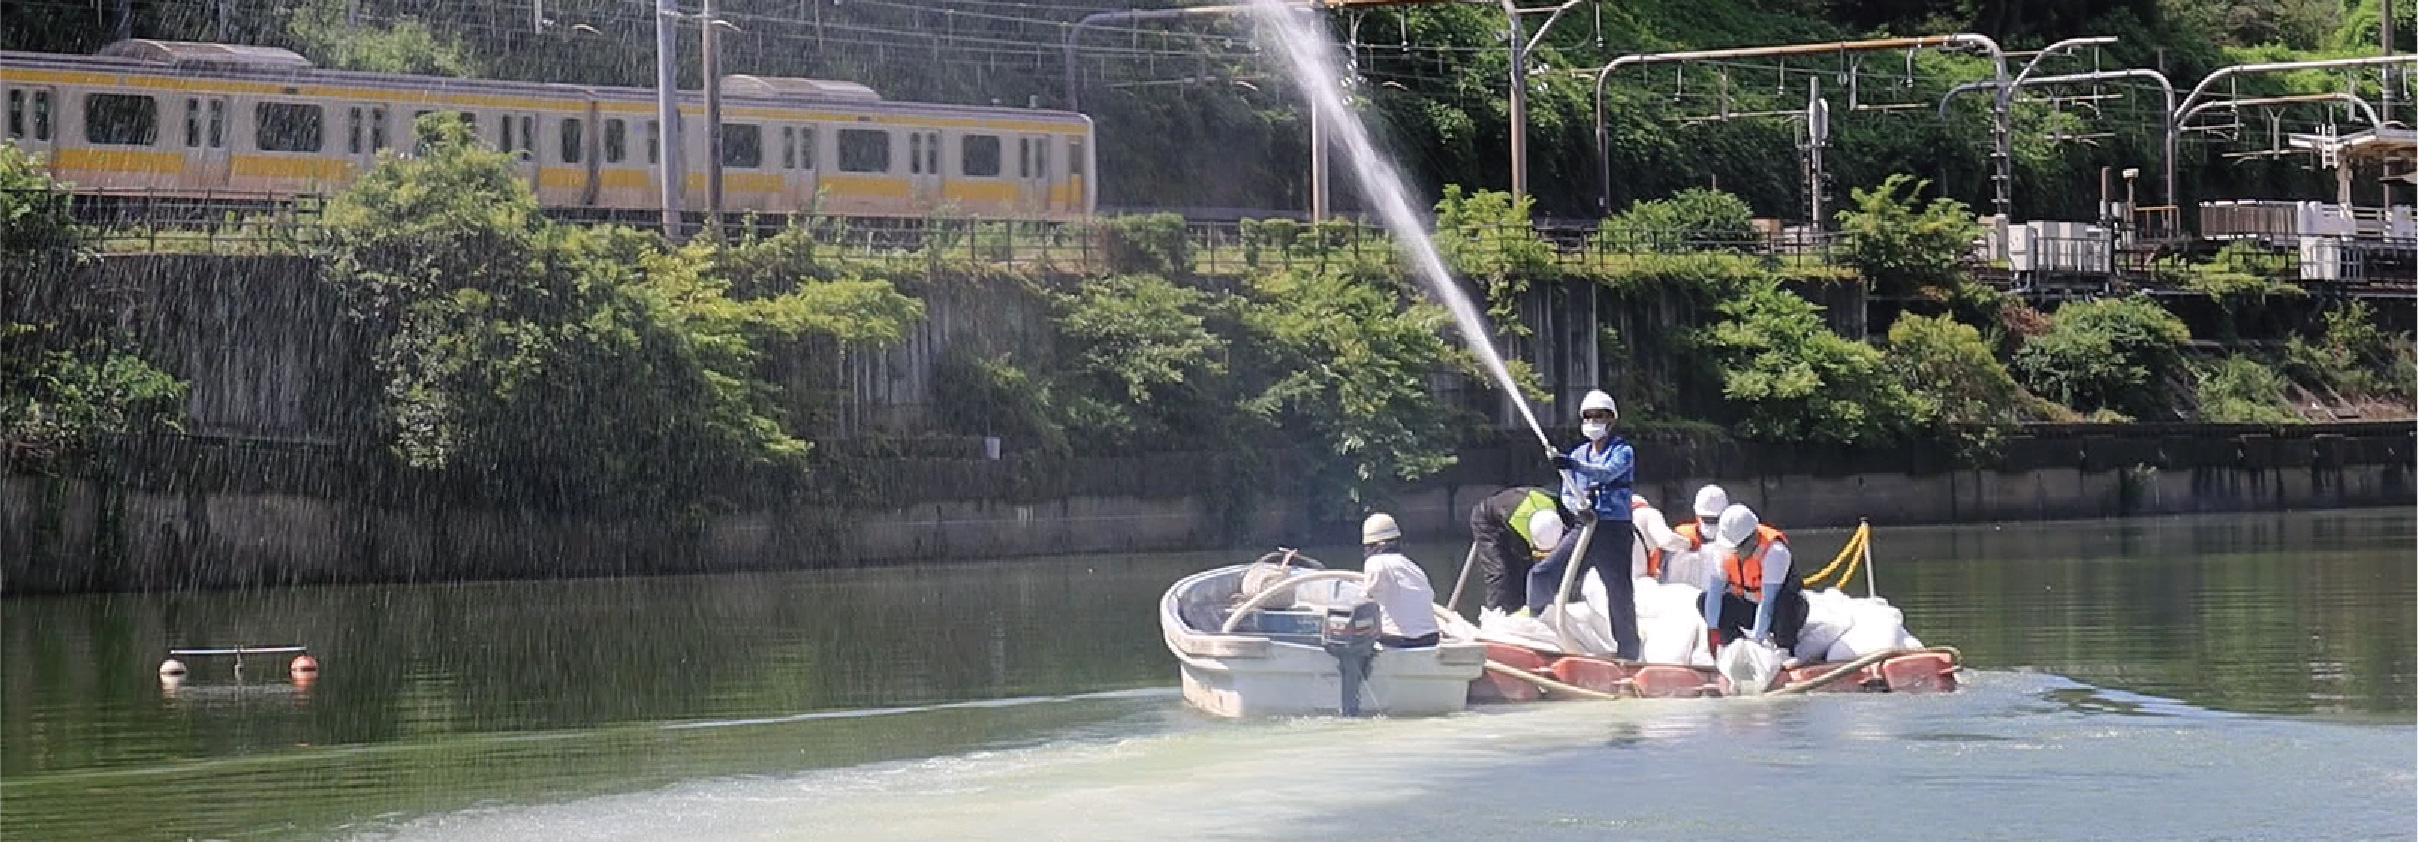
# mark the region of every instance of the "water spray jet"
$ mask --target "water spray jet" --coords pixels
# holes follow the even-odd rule
[[[1485,319],[1445,266],[1395,170],[1381,154],[1356,112],[1347,105],[1338,86],[1320,81],[1341,78],[1340,61],[1333,41],[1312,25],[1300,6],[1277,0],[1251,0],[1253,14],[1275,35],[1285,62],[1333,142],[1343,147],[1363,195],[1374,201],[1379,216],[1430,296],[1447,307],[1465,343],[1509,398],[1540,443],[1549,449],[1553,447],[1491,340]]]

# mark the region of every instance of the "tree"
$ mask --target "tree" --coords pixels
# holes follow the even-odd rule
[[[1430,375],[1467,362],[1445,338],[1448,318],[1436,304],[1410,303],[1393,272],[1330,267],[1285,269],[1252,277],[1241,306],[1241,323],[1253,341],[1236,345],[1254,357],[1237,371],[1246,378],[1241,407],[1252,416],[1286,430],[1308,430],[1313,440],[1300,446],[1306,458],[1293,466],[1331,506],[1320,513],[1335,520],[1355,515],[1402,483],[1425,477],[1454,463],[1461,419],[1438,402],[1427,384]]]
[[[1641,201],[1604,222],[1595,238],[1597,249],[1611,253],[1740,250],[1752,245],[1757,238],[1751,208],[1735,194],[1703,188],[1689,188],[1662,200]]]
[[[1839,212],[1836,219],[1846,239],[1846,261],[1861,271],[1874,293],[1907,296],[1929,288],[1942,296],[1962,283],[1961,261],[1979,230],[1963,203],[1941,196],[1917,209],[1916,198],[1930,183],[1897,173],[1872,190],[1857,188],[1851,192],[1853,207]]]
[[[385,382],[380,413],[386,436],[403,465],[468,477],[501,502],[633,514],[677,514],[723,503],[723,490],[756,471],[799,471],[810,444],[794,435],[774,398],[778,388],[759,375],[766,347],[812,333],[851,342],[895,341],[922,308],[883,282],[845,279],[796,283],[786,292],[760,298],[732,298],[729,281],[713,273],[712,245],[667,249],[655,235],[626,228],[559,226],[544,221],[525,183],[513,177],[505,155],[479,147],[458,123],[432,114],[420,126],[431,139],[416,160],[389,156],[330,204],[325,215],[336,245],[329,276],[370,338],[373,364]]]
[[[2015,357],[2015,367],[2028,389],[2082,411],[2110,409],[2136,418],[2174,416],[2173,382],[2182,374],[2181,347],[2191,338],[2187,326],[2146,296],[2122,297],[2066,303],[2052,315],[2050,330],[2026,341]]]
[[[1876,348],[1838,336],[1824,325],[1816,305],[1783,289],[1773,280],[1751,282],[1738,296],[1717,306],[1726,319],[1707,328],[1704,343],[1712,349],[1722,377],[1724,398],[1744,408],[1738,429],[1746,437],[1774,441],[1805,441],[1873,445],[1900,438],[1922,414],[1922,404],[1888,373],[1886,356]]]
[[[1986,446],[1996,440],[2000,429],[2018,420],[2017,408],[2025,396],[1978,329],[1947,316],[1901,316],[1890,328],[1886,353],[1889,370],[1895,372],[1917,405],[1916,422],[1931,428],[1941,438],[1970,447]]]

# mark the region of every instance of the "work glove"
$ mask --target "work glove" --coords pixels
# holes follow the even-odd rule
[[[1576,464],[1574,460],[1565,455],[1556,453],[1549,456],[1549,461],[1552,466],[1558,470],[1570,470],[1574,468]]]

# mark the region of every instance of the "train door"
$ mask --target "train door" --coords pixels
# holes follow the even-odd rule
[[[379,151],[390,146],[390,109],[382,104],[355,103],[342,106],[343,136],[339,148],[348,170],[347,179],[357,178],[376,166]]]
[[[818,132],[813,125],[793,125],[781,127],[781,190],[773,202],[774,210],[791,213],[813,212],[818,190]]]
[[[538,175],[542,165],[537,156],[539,120],[535,114],[520,112],[508,112],[497,115],[497,149],[510,155],[515,175],[525,181],[534,192],[539,188]]]
[[[190,96],[182,99],[180,140],[186,157],[187,184],[204,192],[223,189],[227,183],[230,161],[228,138],[230,103],[224,96]]]
[[[582,206],[593,207],[598,204],[601,192],[602,158],[603,145],[601,128],[603,124],[599,102],[592,95],[585,100],[581,119],[566,121],[562,139],[565,159],[580,164],[581,189],[580,199]]]
[[[918,129],[908,132],[909,142],[908,146],[910,189],[913,204],[920,209],[929,209],[937,206],[943,201],[944,179],[941,172],[941,137],[938,131]]]
[[[5,139],[49,166],[57,129],[58,95],[53,88],[16,85],[9,85],[6,89]]]
[[[1018,140],[1019,156],[1018,171],[1018,207],[1026,211],[1045,212],[1051,210],[1051,156],[1052,146],[1049,135],[1032,134],[1020,136]]]

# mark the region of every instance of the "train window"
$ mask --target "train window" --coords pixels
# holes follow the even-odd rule
[[[86,139],[89,143],[105,145],[150,146],[156,141],[158,132],[157,102],[150,96],[96,93],[87,95],[84,102]],[[37,111],[37,127],[47,118]]]
[[[659,164],[660,159],[659,152],[661,145],[661,128],[659,120],[650,120],[647,124],[647,161],[649,165]]]
[[[929,132],[926,137],[924,170],[929,174],[938,175],[942,172],[939,165],[941,146],[941,140],[939,132]]]
[[[997,177],[1002,171],[1002,150],[1001,139],[995,135],[970,135],[961,135],[960,143],[961,159],[961,173],[966,176],[981,177]]]
[[[369,117],[370,129],[370,147],[372,152],[384,149],[388,146],[386,128],[387,117],[384,108],[371,108]]]
[[[25,110],[25,91],[18,89],[8,89],[6,93],[7,104],[6,133],[7,138],[17,138],[24,136]]]
[[[226,112],[226,102],[222,99],[213,99],[208,102],[209,119],[208,124],[208,146],[212,148],[224,148],[224,131]]]
[[[842,172],[861,173],[888,173],[891,168],[890,134],[886,130],[842,129],[838,132],[838,167]]]
[[[1079,177],[1084,175],[1085,157],[1084,153],[1085,145],[1081,138],[1069,139],[1068,146],[1067,171],[1070,176]]]
[[[795,128],[786,126],[782,128],[782,161],[781,168],[786,169],[794,169],[796,164],[796,147]]]
[[[52,139],[51,124],[51,100],[49,91],[35,90],[31,97],[31,137],[37,141],[48,141]]]
[[[1034,139],[1034,174],[1036,178],[1047,179],[1049,175],[1048,162],[1050,158],[1050,144],[1048,136]]]
[[[761,126],[753,124],[733,124],[725,123],[722,128],[721,139],[721,160],[723,166],[752,169],[762,167],[764,157]]]
[[[911,132],[910,137],[910,145],[909,154],[911,174],[919,174],[923,172],[923,151],[922,146],[924,137],[922,132]]]
[[[513,122],[508,114],[498,121],[499,141],[498,150],[509,153],[515,149],[513,141]]]
[[[604,163],[619,163],[627,157],[626,121],[619,119],[609,119],[604,121],[603,146]]]
[[[185,102],[184,127],[183,137],[185,146],[189,148],[199,146],[201,138],[200,129],[200,101],[195,98],[187,98]]]
[[[323,148],[323,111],[320,106],[294,103],[261,103],[256,106],[256,148],[264,151],[317,152]]]
[[[524,115],[519,118],[519,137],[521,142],[520,151],[530,153],[524,157],[534,157],[537,149],[537,140],[534,125],[534,116]]]
[[[364,114],[362,109],[358,107],[349,107],[348,112],[348,135],[347,148],[348,154],[358,155],[363,151],[364,135]]]
[[[812,127],[805,127],[800,129],[800,168],[811,170],[817,167],[817,130]]]
[[[584,125],[582,120],[574,118],[562,120],[560,131],[560,160],[564,163],[581,163],[584,151]]]

